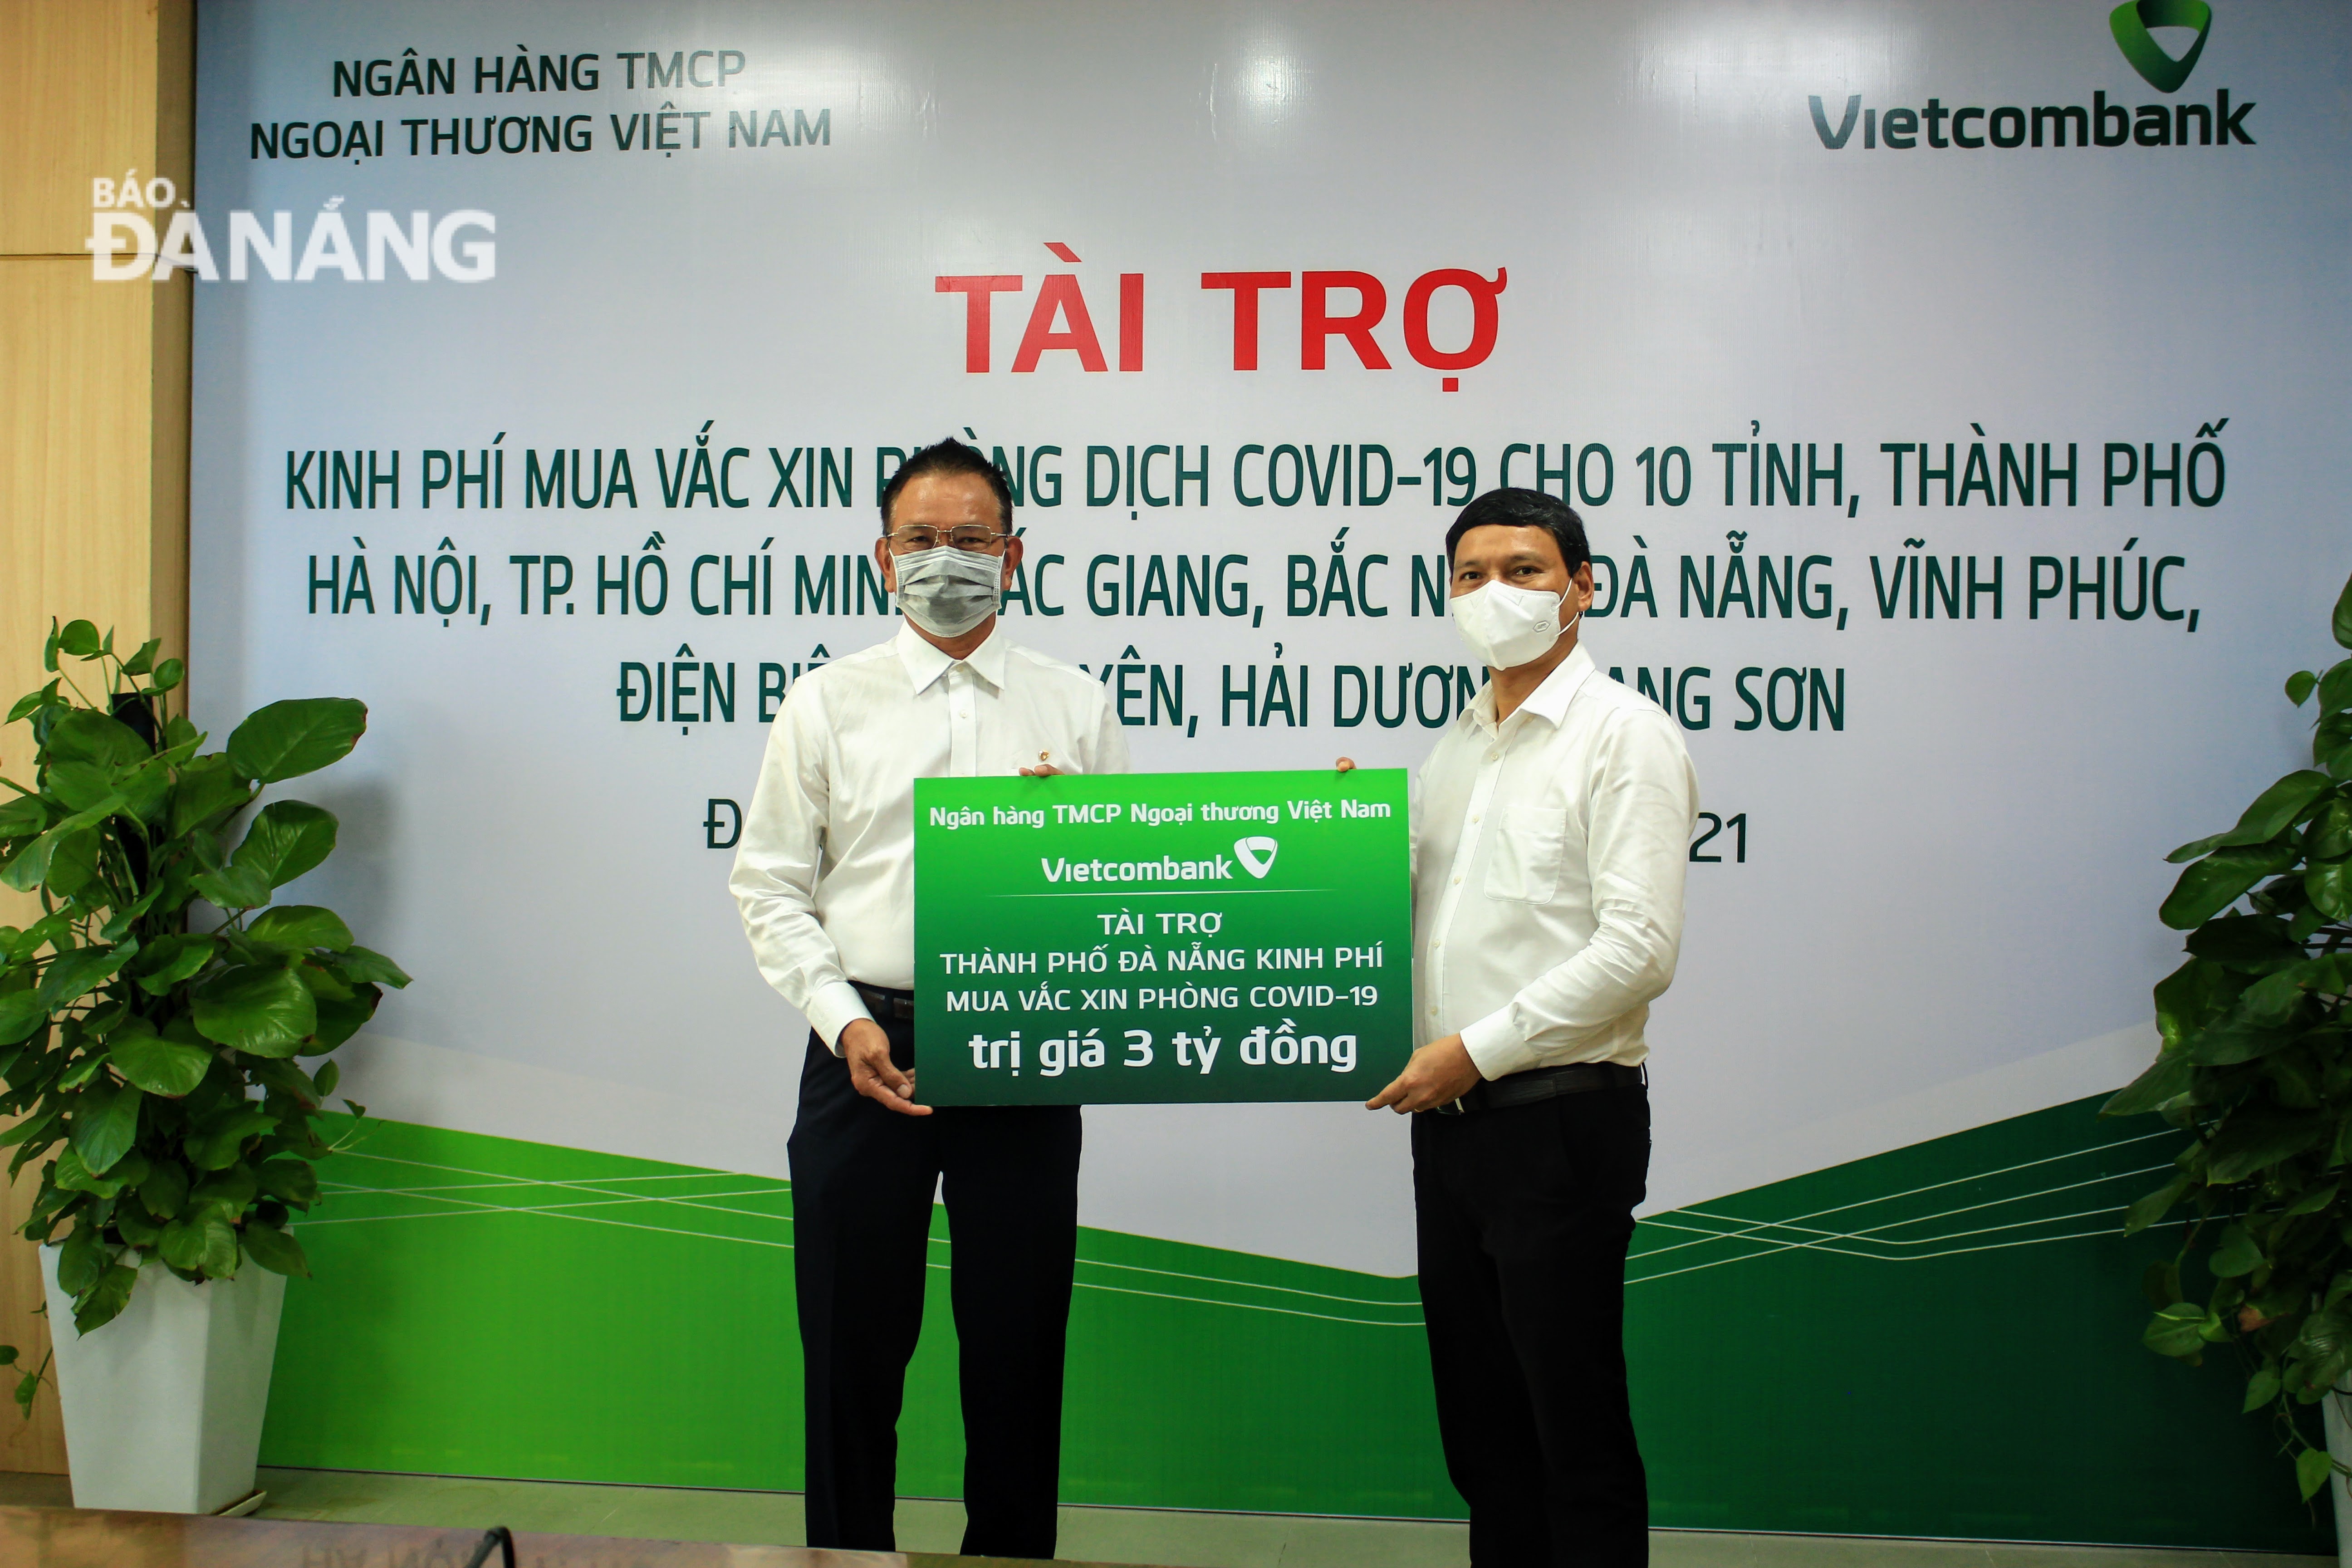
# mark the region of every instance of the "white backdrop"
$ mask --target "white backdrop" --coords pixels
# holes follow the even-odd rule
[[[756,975],[703,826],[709,798],[748,799],[761,742],[757,670],[889,636],[887,616],[792,614],[793,566],[869,547],[877,452],[971,429],[984,447],[1062,447],[1063,504],[1020,512],[1062,616],[1008,616],[1010,634],[1069,659],[1183,668],[1185,716],[1129,731],[1139,769],[1419,763],[1435,730],[1333,725],[1332,667],[1469,662],[1408,584],[1455,509],[1432,505],[1423,452],[1467,447],[1484,489],[1509,444],[1608,447],[1614,490],[1580,510],[1621,573],[1645,557],[1657,606],[1585,624],[1603,668],[1700,668],[1687,734],[1708,811],[1746,819],[1747,860],[1693,866],[1682,976],[1652,1018],[1656,1205],[1682,1204],[2112,1087],[2153,1041],[2140,1021],[2174,943],[2155,923],[2169,847],[2217,827],[2295,758],[2302,721],[2271,693],[2321,652],[2324,608],[2352,561],[2336,502],[2347,431],[2347,20],[2339,7],[2224,1],[2188,85],[2160,95],[2117,51],[2103,4],[1686,4],[1643,5],[206,5],[200,44],[198,211],[225,270],[229,212],[290,213],[297,253],[331,206],[365,252],[364,212],[494,215],[494,278],[315,277],[198,285],[194,664],[200,721],[283,695],[355,694],[373,710],[360,751],[300,791],[342,816],[342,847],[306,888],[417,976],[347,1052],[353,1091],[377,1112],[592,1148],[781,1173],[804,1026]],[[1395,1274],[1412,1269],[1403,1124],[1327,1106],[1090,1110],[1083,1212],[1088,1224]],[[1877,124],[1888,108],[2164,104],[2189,146],[1825,146],[1808,99],[1837,127],[1854,93]],[[1095,615],[1084,591],[1091,556],[1238,554],[1262,618]],[[2077,504],[2030,508],[1906,478],[1898,510],[1882,443],[1974,444],[2077,447]],[[1381,443],[1421,485],[1376,506],[1240,504],[1237,448]],[[1456,370],[1414,362],[1403,327],[1412,280],[1446,268],[1507,275],[1491,355]],[[1679,564],[1728,571],[1734,531],[1746,559],[1819,556],[1841,619],[1684,609]],[[1086,447],[1208,447],[1207,506],[1086,505]],[[675,658],[738,667],[733,722],[622,721],[621,666]],[[1916,554],[2003,561],[2002,618],[1920,619],[1873,581]],[[1331,336],[1328,369],[1301,368],[1306,273],[1379,278],[1381,371]],[[2032,556],[2132,574],[2169,555],[2165,620],[2028,600]],[[1747,458],[1717,443],[1842,444],[1843,506],[1751,505]],[[637,505],[525,509],[524,452],[628,451]],[[2217,505],[2102,483],[2108,442],[2185,453],[2204,438],[2227,462]],[[1739,731],[1738,670],[1843,671],[1842,719]],[[1328,561],[1339,530],[1390,616],[1287,615],[1286,557]],[[1062,347],[1015,372],[1024,329],[1053,275],[1077,279],[1108,369]],[[436,555],[477,558],[477,616],[394,613],[394,558]],[[774,448],[850,447],[851,506],[770,505]],[[1221,673],[1308,668],[1307,722],[1224,723]],[[690,562],[772,556],[773,614],[696,615]],[[594,614],[596,558],[641,557],[657,531],[671,588],[661,616]],[[326,449],[400,457],[399,507],[352,508],[299,458]],[[339,96],[334,68],[454,60],[449,93]],[[661,490],[704,426],[746,507]],[[516,554],[571,558],[574,611],[521,615]],[[1018,278],[993,300],[990,368],[968,370],[965,301],[936,279]],[[1230,271],[1266,271],[1259,369],[1235,369]],[[587,150],[467,153],[509,120],[557,114]],[[500,489],[419,491],[427,453],[489,450]],[[358,119],[365,153],[294,159],[285,126]],[[1687,502],[1645,504],[1640,452],[1691,453]],[[1120,370],[1121,274],[1143,277],[1141,369]],[[2197,145],[2197,116],[2224,89],[2253,144]],[[1439,351],[1471,336],[1467,296],[1447,289],[1430,312]],[[799,134],[729,148],[728,115]],[[630,151],[668,105],[676,151]],[[335,611],[362,555],[373,597]],[[521,44],[536,90],[500,91]]]

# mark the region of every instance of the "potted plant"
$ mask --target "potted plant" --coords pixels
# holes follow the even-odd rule
[[[2154,1064],[2104,1107],[2105,1115],[2156,1112],[2190,1136],[2169,1183],[2129,1206],[2126,1233],[2144,1231],[2184,1202],[2190,1206],[2175,1258],[2150,1266],[2143,1283],[2156,1312],[2143,1337],[2149,1349],[2195,1365],[2213,1346],[2234,1346],[2247,1367],[2246,1413],[2268,1412],[2305,1499],[2347,1469],[2342,1389],[2352,1364],[2352,658],[2321,671],[2298,671],[2284,685],[2294,705],[2317,699],[2312,767],[2289,773],[2261,793],[2231,830],[2180,847],[2168,858],[2189,863],[2158,912],[2166,926],[2187,932],[2188,961],[2154,988],[2161,1051]],[[2201,1301],[2187,1298],[2181,1268],[2198,1255],[2213,1283]],[[2352,582],[2333,612],[2334,641],[2352,649]],[[2352,1510],[2337,1487],[2338,1539],[2352,1563]],[[2306,1409],[2325,1400],[2325,1447],[2315,1441]]]
[[[172,701],[184,670],[151,640],[124,658],[89,620],[50,630],[43,663],[57,678],[15,704],[6,722],[29,721],[36,750],[29,784],[0,777],[0,882],[39,899],[40,918],[21,930],[0,925],[0,1110],[16,1119],[0,1141],[15,1147],[8,1175],[41,1160],[39,1191],[22,1232],[43,1246],[45,1283],[77,1505],[185,1511],[214,1510],[251,1491],[284,1279],[309,1271],[289,1220],[318,1199],[317,1161],[331,1151],[314,1125],[338,1077],[331,1060],[306,1072],[298,1059],[331,1052],[370,1019],[384,985],[408,982],[391,960],[355,944],[342,921],[318,906],[273,905],[274,890],[319,865],[335,846],[337,820],[317,805],[279,798],[246,816],[267,785],[323,768],[349,752],[366,725],[364,705],[348,698],[278,701],[252,713],[216,752]]]

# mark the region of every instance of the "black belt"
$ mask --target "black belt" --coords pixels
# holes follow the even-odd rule
[[[877,1022],[911,1022],[916,1016],[913,992],[884,988],[853,981],[851,984],[863,1000]]]
[[[1580,1063],[1529,1069],[1475,1086],[1457,1100],[1434,1109],[1437,1114],[1453,1114],[1505,1109],[1533,1103],[1570,1094],[1609,1089],[1638,1088],[1646,1085],[1646,1067],[1608,1063]]]

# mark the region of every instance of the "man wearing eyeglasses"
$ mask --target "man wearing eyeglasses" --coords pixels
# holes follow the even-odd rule
[[[877,558],[906,623],[893,638],[813,670],[793,687],[772,729],[730,882],[761,972],[812,1026],[791,1142],[796,1295],[804,1362],[808,1545],[893,1552],[897,1425],[931,1258],[950,1266],[965,1436],[965,1556],[1054,1557],[1064,1353],[1075,1258],[1081,1115],[1076,1107],[936,1108],[918,1101],[913,1041],[913,790],[916,778],[1127,771],[1128,746],[1099,684],[1083,670],[1014,644],[998,629],[998,608],[1022,559],[1005,478],[976,449],[950,439],[913,454],[883,490]],[[947,1205],[953,1249],[929,1240],[935,1191]]]

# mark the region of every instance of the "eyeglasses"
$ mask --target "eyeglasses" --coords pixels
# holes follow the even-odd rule
[[[925,552],[946,545],[958,550],[976,553],[992,553],[1011,535],[975,525],[961,526],[947,531],[927,526],[912,525],[884,533],[893,554],[903,555]]]

